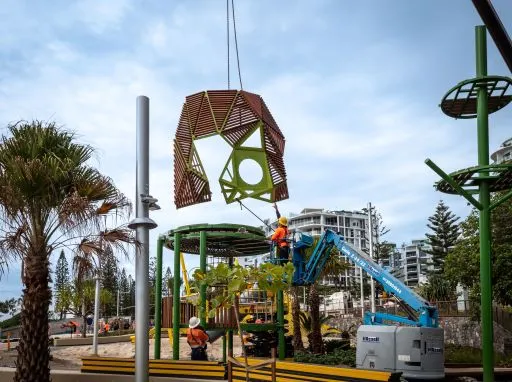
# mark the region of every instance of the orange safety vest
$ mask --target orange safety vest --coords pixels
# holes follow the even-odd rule
[[[209,339],[209,337],[206,332],[200,329],[195,329],[197,328],[191,329],[189,328],[187,331],[187,341],[191,348],[199,347],[203,347]]]
[[[287,227],[282,227],[282,226],[277,228],[273,235],[271,236],[271,240],[275,242],[281,247],[286,247],[290,245],[287,241],[288,231]]]

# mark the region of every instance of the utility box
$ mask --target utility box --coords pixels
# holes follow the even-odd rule
[[[356,362],[357,368],[395,372],[401,372],[405,379],[439,380],[444,378],[444,329],[438,328],[374,325],[361,325],[357,333],[357,345]]]

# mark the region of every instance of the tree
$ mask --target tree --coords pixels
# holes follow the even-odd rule
[[[128,278],[126,272],[125,268],[123,268],[120,274],[119,280],[120,302],[120,312],[121,316],[123,316],[127,313],[125,309],[130,306],[130,287]]]
[[[454,286],[444,275],[438,274],[433,274],[428,277],[428,282],[419,286],[417,291],[420,295],[426,299],[431,302],[448,301],[453,301],[456,297],[454,290]]]
[[[60,314],[60,320],[62,320],[66,312],[57,308],[57,307],[63,305],[59,303],[60,297],[64,289],[69,283],[69,268],[67,260],[65,255],[64,250],[61,250],[59,258],[56,265],[55,276],[54,289],[56,298],[55,299],[55,312]]]
[[[372,206],[370,215],[371,217],[371,232],[370,234],[372,238],[372,259],[378,264],[382,265],[383,262],[389,259],[397,253],[396,245],[387,241],[384,236],[390,232],[390,229],[385,226],[381,213],[377,210],[375,206]],[[369,282],[369,278],[364,275],[363,280],[364,295],[370,296],[371,292],[371,286]],[[375,296],[370,297],[374,299],[383,292],[383,287],[379,283],[375,283]],[[352,289],[355,293],[356,296],[360,298],[360,285],[352,280]],[[370,255],[370,241],[368,237],[366,241],[367,246],[363,250],[366,254]],[[363,208],[364,213],[368,214],[368,208]]]
[[[107,247],[104,252],[104,254],[100,263],[102,288],[109,291],[113,295],[117,295],[119,279],[118,278],[119,269],[118,271],[118,260],[110,247]],[[106,316],[113,316],[116,314],[116,310],[115,301],[106,302],[103,311]]]
[[[372,231],[371,233],[373,241],[373,258],[376,263],[381,264],[385,260],[386,260],[393,254],[396,249],[395,245],[387,241],[381,239],[391,230],[384,225],[382,216],[377,210],[375,206],[371,206],[371,211]],[[368,245],[364,250],[368,254],[370,254]],[[363,208],[364,213],[368,214],[368,208]],[[369,244],[369,237],[366,242]]]
[[[322,278],[331,277],[339,277],[348,268],[348,264],[342,257],[339,251],[334,247],[326,263],[318,280],[309,287],[309,302],[312,331],[311,329],[309,348],[315,354],[324,354],[324,346],[321,329],[320,310],[320,299],[318,291],[318,285]],[[305,255],[308,259],[312,254],[320,238],[315,238],[313,245],[305,250]],[[300,321],[297,322],[300,328]],[[294,328],[295,326],[295,319],[294,317]]]
[[[7,313],[12,314],[14,314],[19,303],[18,299],[12,298],[4,301],[0,301],[0,313],[7,314]]]
[[[445,260],[448,254],[455,245],[457,241],[460,231],[458,222],[459,218],[451,212],[448,206],[447,207],[442,200],[438,203],[434,215],[429,217],[427,227],[433,232],[426,234],[430,248],[425,249],[424,252],[432,255],[433,269],[429,271],[429,274],[435,274],[442,275],[444,272],[444,266]]]
[[[129,279],[129,290],[130,302],[128,306],[130,306],[130,309],[126,312],[129,313],[131,317],[135,317],[135,304],[136,298],[135,287],[136,289],[135,282],[135,281],[130,274]]]
[[[168,266],[164,275],[163,282],[164,280],[164,285],[166,288],[167,297],[168,296],[172,296],[172,292],[173,282],[172,273],[170,267]]]
[[[480,269],[479,218],[478,211],[473,209],[472,213],[461,224],[461,237],[453,249],[447,256],[445,264],[445,277],[455,284],[459,283],[469,290],[473,307],[478,307],[480,299]],[[492,239],[491,248],[493,283],[493,299],[497,302],[504,305],[512,305],[512,224],[512,200],[509,199],[491,212],[491,233]],[[503,195],[499,194],[492,198],[493,202]],[[475,309],[474,316],[479,318],[479,312]]]
[[[90,231],[107,224],[105,217],[115,212],[118,217],[129,211],[129,202],[115,186],[111,179],[103,175],[88,163],[94,152],[93,147],[75,142],[74,135],[61,129],[54,124],[37,121],[27,122],[22,121],[7,127],[8,134],[0,138],[0,217],[3,231],[0,240],[0,258],[11,260],[15,258],[22,260],[22,282],[24,286],[20,319],[21,327],[14,382],[46,382],[50,380],[49,365],[50,355],[48,333],[49,308],[52,297],[49,258],[52,252],[77,244],[82,251],[94,251],[94,238]],[[113,245],[119,239],[130,241],[125,235],[132,232],[120,232],[116,240],[106,244]]]
[[[293,340],[292,340],[294,351],[299,351],[304,349],[304,345],[302,339],[302,334],[300,322],[300,314],[301,312],[299,296],[299,286],[292,286],[291,290],[292,306],[292,313],[293,335]]]
[[[174,276],[170,276],[172,277],[166,279],[166,289],[168,290],[169,296],[173,296],[174,286]],[[180,289],[183,284],[183,280],[180,276],[179,283]]]
[[[74,279],[72,284],[68,284],[63,287],[58,304],[59,311],[64,311],[65,313],[69,313],[77,317],[82,317],[83,321],[82,328],[82,337],[86,337],[87,316],[93,313],[95,294],[95,281],[91,279],[84,280]],[[100,304],[104,305],[113,301],[113,296],[111,292],[102,288],[100,291]]]

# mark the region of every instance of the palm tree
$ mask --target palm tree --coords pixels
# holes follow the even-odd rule
[[[320,298],[318,293],[317,284],[322,278],[329,277],[339,277],[349,266],[347,262],[341,257],[340,253],[336,248],[332,248],[331,253],[321,273],[318,281],[312,284],[309,288],[309,302],[311,321],[311,332],[309,336],[309,347],[312,352],[316,354],[324,354],[324,349],[321,327],[322,324],[320,314]],[[313,245],[306,250],[306,257],[309,258],[312,254],[320,238],[315,238]]]
[[[292,314],[293,336],[293,347],[295,351],[300,351],[304,350],[304,345],[302,339],[302,334],[300,320],[300,315],[301,313],[298,289],[298,286],[292,286],[291,290],[292,304]]]
[[[3,231],[0,240],[0,258],[11,260],[15,258],[22,260],[22,281],[24,285],[21,315],[21,329],[14,382],[46,382],[50,380],[49,365],[50,356],[48,333],[48,316],[51,299],[49,258],[52,253],[65,247],[74,249],[75,244],[94,243],[99,235],[91,236],[89,232],[99,232],[106,223],[105,216],[125,217],[130,211],[130,203],[118,190],[111,179],[103,175],[88,163],[94,152],[91,146],[77,143],[73,134],[60,129],[56,124],[37,121],[29,122],[22,121],[8,126],[9,135],[0,137],[0,217]],[[120,235],[106,243],[111,244],[118,241],[133,242],[130,232],[122,231],[127,237]]]

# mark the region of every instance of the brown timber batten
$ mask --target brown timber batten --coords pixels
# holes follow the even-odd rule
[[[193,144],[193,140],[216,134],[222,135],[230,145],[234,147],[246,138],[257,124],[261,123],[265,139],[263,148],[267,157],[273,187],[270,197],[270,201],[275,202],[289,198],[286,180],[286,175],[283,158],[285,143],[284,137],[263,99],[259,95],[241,90],[209,90],[187,96],[181,114],[174,141],[174,201],[177,208],[210,201],[211,193],[207,177],[201,165]]]

